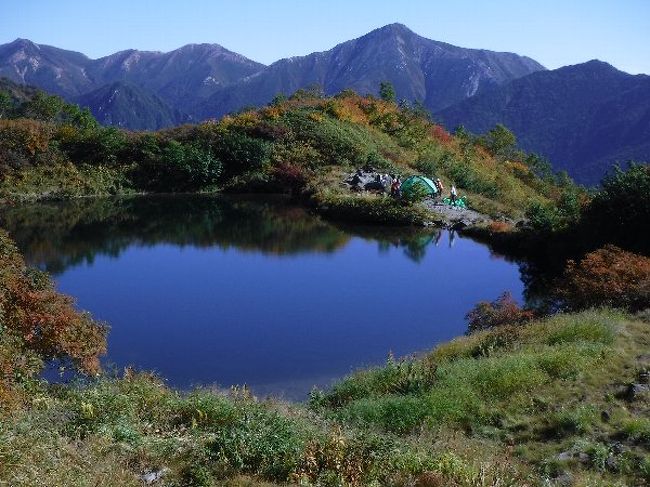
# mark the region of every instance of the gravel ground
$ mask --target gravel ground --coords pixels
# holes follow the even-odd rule
[[[425,200],[423,204],[429,209],[440,215],[444,220],[432,222],[438,225],[442,224],[444,226],[456,228],[491,222],[493,219],[488,216],[470,209],[464,209],[447,205],[437,201]]]

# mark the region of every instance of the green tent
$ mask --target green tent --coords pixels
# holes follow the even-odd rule
[[[401,190],[403,194],[408,194],[411,189],[417,184],[421,184],[427,191],[427,195],[435,195],[438,191],[434,182],[430,179],[426,177],[422,176],[411,176],[404,181],[401,185]]]

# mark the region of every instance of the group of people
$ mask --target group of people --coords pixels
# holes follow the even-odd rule
[[[395,198],[399,198],[403,195],[401,189],[402,181],[400,175],[390,174],[376,174],[373,181],[365,184],[365,190],[374,190],[383,192],[390,187],[390,195]],[[359,168],[350,182],[353,185],[358,185],[362,184],[363,171]],[[444,194],[444,186],[440,178],[436,178],[434,182],[437,191],[435,196],[440,197]],[[450,201],[454,205],[458,198],[457,190],[454,184],[452,184],[450,190]]]
[[[444,191],[444,186],[440,178],[436,178],[434,182],[435,185],[437,190],[437,194],[440,198],[441,197]],[[457,192],[457,190],[454,184],[452,183],[450,190],[450,200],[453,205],[456,201],[458,197]]]

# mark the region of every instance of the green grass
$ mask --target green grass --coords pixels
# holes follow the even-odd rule
[[[245,388],[225,393],[201,389],[181,395],[150,375],[128,372],[124,378],[103,378],[69,387],[24,381],[24,403],[2,412],[0,436],[0,485],[141,485],[138,474],[166,467],[165,485],[265,485],[291,483],[309,485],[449,485],[453,486],[538,485],[568,470],[578,485],[641,485],[649,480],[648,405],[642,402],[629,403],[614,394],[616,383],[633,379],[638,357],[648,346],[647,323],[615,311],[595,310],[576,314],[560,315],[515,328],[485,331],[446,343],[418,359],[398,360],[390,358],[385,366],[356,372],[327,391],[314,391],[308,405],[256,400]],[[556,460],[562,451],[574,452],[571,461]]]
[[[4,174],[0,181],[0,200],[19,201],[25,201],[43,199],[67,199],[88,196],[104,196],[122,194],[131,194],[135,192],[126,175],[125,169],[112,167],[84,165],[80,166],[64,163],[32,167]]]
[[[633,442],[643,445],[647,448],[650,448],[650,418],[631,418],[624,420],[623,425],[622,423],[621,431],[624,437]]]

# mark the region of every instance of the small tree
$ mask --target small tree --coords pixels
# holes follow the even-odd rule
[[[396,99],[396,92],[394,87],[392,83],[388,81],[384,81],[380,83],[380,88],[379,92],[381,99],[387,102],[395,103]]]
[[[216,183],[221,172],[221,162],[213,156],[211,152],[204,150],[195,144],[184,145],[176,141],[170,141],[167,147],[163,148],[161,164],[158,163],[160,190],[186,191],[197,190]]]
[[[291,95],[290,99],[295,100],[301,100],[320,99],[324,97],[325,93],[322,85],[317,83],[313,83],[306,87],[298,89]]]
[[[514,149],[516,142],[516,138],[514,134],[502,124],[497,124],[493,129],[488,132],[484,138],[484,141],[488,149],[495,155],[500,156],[504,156],[508,154],[510,150]]]
[[[283,93],[277,93],[273,98],[269,105],[271,106],[275,106],[280,105],[288,100],[288,97]]]
[[[650,233],[650,165],[644,164],[631,164],[626,172],[618,167],[602,181],[602,188],[595,196],[586,209],[584,221],[586,231],[590,232],[590,240],[614,242],[625,248],[645,253],[650,253],[650,241],[648,237]]]
[[[24,103],[21,107],[22,114],[27,117],[45,121],[55,121],[60,115],[64,106],[64,102],[59,96],[49,95],[39,91],[32,99]]]
[[[543,157],[535,153],[531,153],[526,156],[524,160],[525,164],[529,167],[531,171],[539,177],[543,179],[547,180],[553,177],[553,172],[552,167],[549,161]]]
[[[453,131],[454,136],[464,141],[469,140],[470,138],[470,134],[467,130],[463,124],[456,126]]]

